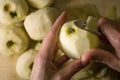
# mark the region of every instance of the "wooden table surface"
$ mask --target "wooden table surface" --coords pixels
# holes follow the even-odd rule
[[[87,3],[96,4],[97,7],[100,11],[100,13],[103,13],[105,10],[106,9],[110,7],[111,5],[115,5],[116,6],[118,11],[117,14],[120,16],[119,12],[120,14],[120,5],[119,7],[120,0],[55,0],[55,7],[60,10],[63,10],[67,7],[65,6],[72,5],[81,5],[79,4]],[[0,80],[25,80],[23,79],[22,79],[19,77],[18,76],[16,73],[15,67],[16,63],[18,57],[16,56],[7,57],[2,55],[0,55]]]

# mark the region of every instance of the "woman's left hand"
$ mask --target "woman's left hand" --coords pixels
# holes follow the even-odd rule
[[[84,67],[82,64],[81,60],[79,59],[73,61],[64,67],[62,68],[60,68],[69,58],[66,56],[65,55],[61,57],[58,61],[54,61],[53,58],[58,48],[57,49],[58,45],[58,33],[60,28],[65,21],[66,17],[66,13],[64,11],[58,18],[54,24],[51,29],[48,33],[44,39],[42,43],[42,46],[35,58],[33,68],[31,75],[31,76],[30,80],[70,80],[71,77],[78,71]]]

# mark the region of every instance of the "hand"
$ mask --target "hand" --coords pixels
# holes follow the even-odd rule
[[[36,56],[34,62],[33,69],[32,71],[30,80],[68,80],[78,71],[84,67],[82,64],[81,60],[80,59],[72,61],[71,63],[62,68],[60,68],[60,65],[64,64],[69,58],[66,56],[62,56],[59,61],[54,61],[53,58],[54,55],[57,50],[58,42],[57,43],[58,39],[57,40],[58,36],[58,32],[61,26],[64,22],[66,18],[66,14],[64,11],[56,21],[52,27],[52,28],[48,33],[44,39],[42,43],[42,46],[40,50]]]
[[[101,32],[104,34],[114,48],[115,49],[114,53],[109,52],[101,49],[93,49],[87,52],[83,55],[82,59],[81,59],[84,64],[85,65],[87,65],[88,64],[90,60],[94,60],[108,65],[109,67],[113,68],[113,69],[118,71],[119,73],[120,71],[120,31],[116,28],[119,28],[120,27],[118,23],[113,21],[111,21],[105,18],[101,18],[98,22],[98,23],[100,27]]]

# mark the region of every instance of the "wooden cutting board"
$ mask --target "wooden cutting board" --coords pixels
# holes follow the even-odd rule
[[[20,78],[20,76],[19,78],[16,72],[15,65],[16,67],[16,62],[18,57],[16,56],[8,56],[10,57],[6,56],[8,57],[1,55],[0,56],[0,80],[25,80]]]
[[[110,7],[112,6],[110,5],[115,5],[117,8],[117,12],[118,10],[117,14],[120,16],[119,12],[120,14],[120,5],[119,7],[120,0],[55,0],[55,7],[60,10],[63,11],[67,6],[78,5],[85,3],[97,4],[96,5],[99,10],[101,14],[102,13],[106,10],[104,9],[106,9]],[[25,80],[23,79],[22,79],[19,77],[18,76],[16,73],[15,67],[18,56],[14,55],[16,56],[5,57],[7,56],[0,55],[0,80]]]

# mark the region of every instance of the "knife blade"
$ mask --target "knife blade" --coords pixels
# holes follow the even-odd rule
[[[87,28],[86,27],[86,22],[85,22],[81,20],[78,20],[74,21],[74,24],[79,28],[89,32],[94,34],[98,36],[99,36],[100,39],[106,44],[110,43],[109,42],[107,38],[100,32],[96,32]]]

